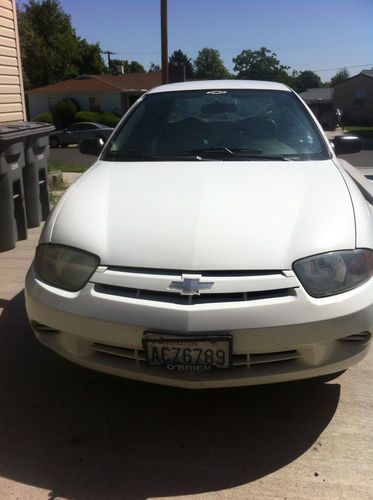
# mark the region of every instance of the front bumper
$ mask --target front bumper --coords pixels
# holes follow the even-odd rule
[[[253,385],[303,379],[341,371],[361,360],[367,354],[373,329],[373,280],[354,290],[340,295],[323,299],[312,299],[300,287],[288,296],[234,303],[204,304],[189,306],[142,300],[99,293],[93,283],[89,283],[78,293],[65,292],[38,281],[31,267],[26,280],[26,306],[33,330],[41,342],[69,360],[89,368],[135,380],[188,388],[205,388]],[[233,338],[233,368],[202,373],[179,370],[171,371],[161,368],[147,368],[142,347],[142,338],[144,330],[184,336],[211,333],[215,335],[230,333]]]

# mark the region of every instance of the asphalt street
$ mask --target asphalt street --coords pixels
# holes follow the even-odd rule
[[[342,156],[340,156],[353,165],[357,167],[364,167],[373,169],[373,141],[363,140],[363,150],[357,154],[353,154]]]
[[[90,166],[95,162],[95,157],[90,155],[81,154],[77,146],[71,146],[67,148],[50,148],[49,163],[55,165],[83,165]]]

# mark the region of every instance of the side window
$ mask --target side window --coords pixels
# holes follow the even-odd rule
[[[354,99],[354,105],[357,106],[361,106],[365,105],[367,96],[367,94],[366,90],[361,90],[357,89],[359,90],[355,90]]]
[[[96,96],[97,97],[89,97],[89,111],[92,112],[99,112],[101,111],[100,106],[100,98]]]
[[[95,129],[96,127],[92,124],[86,123],[88,124],[80,124],[79,129],[80,130],[82,131],[87,130]]]
[[[72,132],[75,132],[79,130],[79,125],[69,125],[71,126],[67,127],[67,131],[68,130]]]

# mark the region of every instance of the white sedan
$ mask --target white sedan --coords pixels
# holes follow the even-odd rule
[[[303,101],[290,88],[278,83],[227,80],[164,85],[148,92],[128,111],[99,155],[98,161],[63,195],[47,221],[26,280],[26,304],[31,326],[40,342],[64,357],[88,368],[136,380],[187,388],[211,388],[271,383],[309,378],[340,372],[361,360],[368,352],[373,324],[373,202],[371,184],[354,168],[335,154],[355,152],[362,148],[357,137],[338,137],[332,145]],[[101,146],[94,138],[81,143],[81,152],[96,153]]]

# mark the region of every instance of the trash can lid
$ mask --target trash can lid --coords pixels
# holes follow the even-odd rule
[[[54,125],[48,123],[40,122],[11,122],[9,123],[4,123],[0,124],[0,142],[8,141],[14,139],[26,137],[34,134],[38,134],[43,133],[47,134],[55,129]]]

